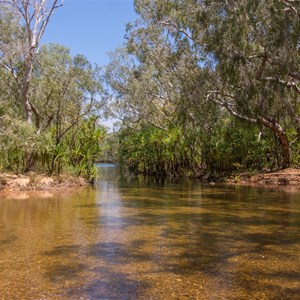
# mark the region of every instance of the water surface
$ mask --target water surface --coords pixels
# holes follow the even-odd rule
[[[300,299],[300,193],[248,187],[204,186],[196,182],[179,183],[131,181],[127,178],[119,179],[117,169],[110,165],[99,165],[100,176],[95,189],[88,188],[74,193],[49,194],[24,196],[17,194],[11,199],[0,195],[0,299]]]

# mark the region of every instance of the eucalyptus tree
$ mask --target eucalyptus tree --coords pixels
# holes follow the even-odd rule
[[[163,70],[161,66],[159,67],[151,60],[146,59],[142,62],[133,53],[133,49],[129,55],[125,49],[120,49],[111,55],[111,61],[106,69],[105,76],[108,83],[113,90],[115,101],[114,109],[117,116],[129,125],[137,124],[143,121],[148,122],[158,128],[165,130],[173,123],[176,95],[174,92],[174,83],[167,68]]]
[[[35,102],[40,114],[37,127],[40,131],[44,131],[54,124],[57,128],[56,132],[58,142],[64,134],[78,123],[82,119],[87,116],[96,115],[100,115],[105,102],[101,96],[102,88],[100,77],[100,70],[98,66],[93,66],[83,55],[79,55],[72,57],[69,49],[57,44],[51,44],[42,46],[34,61],[34,68],[32,84],[32,98]]]
[[[125,49],[120,49],[113,54],[111,61],[106,70],[106,78],[114,93],[115,100],[114,110],[118,111],[117,115],[123,120],[123,127],[130,127],[129,130],[121,130],[120,139],[120,152],[122,162],[144,173],[151,174],[185,174],[190,170],[195,169],[199,162],[199,144],[201,132],[192,123],[199,125],[199,115],[206,112],[198,106],[191,110],[193,105],[191,100],[189,88],[193,85],[192,79],[198,77],[197,61],[192,53],[184,47],[174,47],[173,41],[169,39],[167,31],[160,32],[163,28],[148,27],[141,28],[131,25],[128,29],[128,41]]]
[[[0,50],[0,66],[10,73],[20,90],[20,98],[26,122],[31,125],[35,117],[36,125],[38,124],[39,116],[39,112],[36,106],[30,97],[30,88],[32,79],[33,65],[34,59],[39,49],[39,44],[52,15],[56,9],[63,5],[64,0],[0,0],[1,11]],[[36,129],[39,133],[39,129],[37,125]]]
[[[290,166],[290,143],[287,131],[289,123],[294,127],[295,139],[299,138],[299,58],[299,40],[300,36],[299,1],[277,0],[251,1],[247,0],[237,1],[196,1],[192,0],[174,1],[157,1],[135,0],[135,9],[143,19],[147,19],[148,26],[164,26],[172,36],[174,43],[180,46],[184,40],[190,49],[194,50],[204,61],[199,60],[198,66],[200,71],[206,71],[206,76],[197,84],[201,87],[199,96],[224,108],[232,115],[237,118],[256,125],[262,130],[267,127],[276,135],[282,145],[282,167]]]
[[[98,120],[102,113],[105,102],[101,96],[102,90],[102,85],[100,79],[100,70],[98,66],[93,66],[84,56],[80,55],[73,57],[70,54],[70,50],[60,45],[54,44],[42,46],[34,61],[34,69],[32,81],[32,98],[35,102],[37,108],[40,112],[37,127],[46,139],[46,145],[51,162],[50,170],[53,172],[58,157],[62,155],[61,150],[63,145],[65,153],[63,155],[69,155],[71,162],[74,156],[84,156],[83,151],[91,151],[93,148],[90,141],[86,140],[85,145],[81,144],[79,145],[77,140],[82,139],[81,132],[86,132],[86,139],[94,134],[91,132],[87,134],[87,130],[96,130]],[[99,144],[95,136],[94,144]],[[74,147],[78,149],[73,153]]]
[[[98,119],[102,113],[103,102],[101,80],[98,66],[94,66],[82,55],[71,57],[69,49],[59,45],[48,45],[39,47],[40,41],[54,11],[63,5],[63,0],[0,0],[0,128],[0,148],[3,155],[0,159],[0,169],[22,172],[32,170],[37,170],[60,173],[65,166],[90,179],[93,175],[93,162],[99,154],[100,140],[106,132],[99,125]]]
[[[98,67],[91,64],[81,54],[74,57],[70,56],[70,50],[62,46],[54,44],[42,46],[39,52],[35,55],[31,84],[31,99],[39,113],[35,121],[36,127],[22,120],[22,115],[18,110],[18,104],[15,100],[18,90],[8,73],[0,68],[0,129],[0,149],[3,154],[0,160],[0,168],[21,172],[25,170],[37,170],[60,173],[65,166],[87,177],[92,177],[93,161],[99,154],[99,143],[104,134],[104,130],[99,127],[99,118],[103,111],[104,101],[101,96],[102,88]]]
[[[220,13],[202,22],[206,28],[203,34],[203,41],[206,45],[206,51],[212,52],[217,63],[216,74],[220,83],[207,92],[207,99],[212,100],[229,111],[233,115],[238,118],[258,125],[261,129],[265,127],[273,131],[281,143],[282,151],[282,166],[287,168],[290,164],[290,144],[287,132],[291,122],[299,139],[299,94],[300,90],[298,86],[300,57],[298,51],[300,34],[299,15],[290,12],[291,8],[287,1],[242,1],[236,2],[232,1],[226,5],[219,3],[209,4],[202,8],[202,16],[208,12],[219,11]]]

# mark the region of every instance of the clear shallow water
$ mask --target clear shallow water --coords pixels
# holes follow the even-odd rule
[[[202,186],[196,183],[133,182],[126,178],[120,181],[116,167],[99,165],[100,176],[95,189],[88,189],[66,194],[54,194],[46,193],[38,197],[16,194],[15,199],[8,199],[0,193],[0,299],[300,299],[300,194],[259,188],[210,186]]]

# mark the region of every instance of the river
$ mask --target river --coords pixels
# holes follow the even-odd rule
[[[188,181],[175,183],[159,181],[121,179],[115,166],[103,163],[99,168],[99,177],[95,188],[89,188],[71,193],[51,194],[47,192],[39,196],[21,197],[18,193],[14,199],[0,198],[0,299],[300,299],[300,193],[281,190],[247,187],[210,186]]]

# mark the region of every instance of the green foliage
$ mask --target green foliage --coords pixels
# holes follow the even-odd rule
[[[112,57],[111,62],[106,70],[106,79],[113,91],[116,100],[113,104],[114,111],[122,121],[119,156],[122,164],[130,167],[135,171],[147,174],[162,174],[181,175],[188,170],[195,175],[201,168],[205,173],[226,175],[237,171],[286,167],[299,164],[300,119],[299,115],[300,109],[299,41],[300,37],[299,1],[251,1],[247,0],[235,1],[203,1],[185,0],[179,1],[135,0],[135,9],[140,18],[134,23],[127,26],[127,42],[124,49],[118,49]]]
[[[136,174],[172,176],[196,176],[205,172],[206,176],[228,176],[232,173],[255,170],[259,170],[264,168],[271,169],[278,167],[281,161],[278,161],[280,150],[280,145],[274,141],[273,135],[267,132],[263,133],[263,138],[259,139],[259,133],[256,128],[245,123],[228,118],[216,124],[210,132],[194,130],[184,131],[183,129],[173,128],[166,131],[157,128],[151,125],[145,125],[136,130],[128,129],[123,129],[119,135],[119,146],[118,159],[121,166],[127,167]]]
[[[118,159],[119,143],[118,133],[107,133],[104,139],[101,141],[100,146],[101,151],[97,157],[97,161],[102,162],[109,162],[113,163],[117,162]]]
[[[43,1],[2,1],[0,5],[0,152],[0,171],[10,171],[17,172],[38,171],[58,174],[67,170],[91,180],[95,175],[93,164],[100,151],[99,145],[104,133],[97,122],[101,113],[103,102],[100,94],[102,90],[99,66],[94,66],[82,55],[71,57],[69,49],[57,44],[43,45],[41,48],[39,44],[53,12],[60,6],[57,1],[50,3]]]
[[[213,175],[259,169],[270,169],[299,164],[300,122],[300,99],[299,42],[300,36],[299,1],[264,0],[260,1],[243,0],[239,1],[149,0],[135,0],[134,5],[139,18],[135,23],[127,26],[127,43],[111,55],[111,61],[103,73],[112,99],[110,109],[113,115],[121,120],[120,132],[105,137],[105,131],[96,124],[103,106],[100,68],[93,66],[81,55],[72,58],[69,50],[59,45],[47,45],[29,57],[32,68],[27,68],[27,81],[24,76],[26,69],[19,47],[11,47],[23,42],[17,27],[18,19],[13,14],[0,12],[0,62],[5,63],[0,70],[0,149],[4,154],[0,159],[0,169],[19,172],[31,169],[57,173],[67,170],[90,179],[94,176],[93,163],[96,159],[118,161],[135,172],[150,175],[187,176],[204,173]],[[22,111],[35,126],[23,123]],[[27,89],[25,98],[23,84]]]
[[[85,177],[86,179],[91,180],[97,175],[94,166],[94,162],[101,152],[100,145],[105,135],[105,131],[98,123],[100,111],[103,103],[99,95],[102,88],[100,83],[98,67],[94,67],[82,56],[71,57],[68,49],[59,45],[47,45],[41,48],[35,60],[32,81],[31,100],[37,111],[35,115],[35,126],[29,124],[23,120],[22,110],[20,108],[18,98],[20,94],[14,81],[0,68],[0,90],[1,94],[0,103],[0,149],[1,153],[0,162],[0,171],[24,172],[29,171],[47,172],[49,174],[66,172]]]
[[[0,171],[11,171],[19,173],[24,171],[24,167],[26,160],[26,151],[30,151],[33,149],[35,142],[35,134],[31,127],[25,122],[21,120],[17,120],[7,115],[2,115],[0,122],[1,131],[0,136]]]
[[[9,171],[19,173],[25,172],[26,165],[27,153],[30,153],[31,169],[36,171],[59,174],[65,171],[85,178],[91,181],[96,175],[96,171],[94,167],[94,162],[99,155],[100,151],[100,143],[105,135],[105,131],[97,126],[95,117],[81,121],[74,129],[69,131],[59,143],[56,143],[55,126],[37,136],[30,126],[26,122],[13,120],[5,116],[1,121],[1,128],[7,128],[0,135],[0,150],[2,154],[0,158],[0,171]]]
[[[70,150],[69,156],[69,160],[73,168],[78,176],[83,176],[91,181],[96,175],[96,169],[94,165],[95,160],[97,159],[101,151],[100,146],[100,141],[104,138],[105,134],[105,130],[101,128],[96,128],[96,118],[91,118],[88,120],[84,120],[77,126],[76,130],[73,134],[69,134],[66,142],[69,146]]]
[[[278,146],[274,145],[271,134],[265,133],[263,138],[259,140],[259,131],[254,127],[239,121],[229,119],[215,127],[211,135],[204,135],[202,142],[202,162],[208,172],[212,174],[221,174],[228,177],[233,172],[238,172],[250,170],[260,170],[264,168],[271,169],[277,166],[277,158],[275,154],[278,150]]]
[[[191,153],[192,149],[190,141],[185,137],[180,128],[171,128],[166,131],[150,126],[146,125],[136,132],[129,129],[125,129],[120,133],[119,158],[120,163],[136,173],[141,173],[145,175],[156,175],[183,176],[190,175],[189,171],[195,169],[199,162],[199,153]]]

